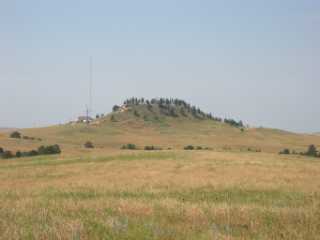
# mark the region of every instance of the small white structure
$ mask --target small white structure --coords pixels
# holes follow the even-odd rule
[[[89,123],[93,121],[93,118],[92,118],[88,116],[79,116],[77,122],[80,123]]]

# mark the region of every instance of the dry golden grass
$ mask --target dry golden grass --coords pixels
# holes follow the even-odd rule
[[[198,151],[160,151],[156,152],[107,150],[101,150],[94,150],[70,157],[69,154],[60,156],[30,158],[15,160],[4,160],[0,162],[0,239],[318,239],[320,218],[320,160],[297,156],[282,156],[265,153]]]

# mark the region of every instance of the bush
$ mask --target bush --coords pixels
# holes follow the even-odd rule
[[[137,110],[134,110],[134,114],[136,117],[140,117],[140,115]]]
[[[122,149],[135,150],[137,149],[137,148],[135,144],[134,144],[129,143],[129,144],[124,145],[120,148]]]
[[[307,156],[317,157],[317,152],[318,152],[315,146],[316,145],[310,145],[308,148],[307,152],[304,154]]]
[[[279,152],[279,154],[283,154],[287,155],[290,154],[290,150],[286,148],[285,149]]]
[[[4,151],[4,149],[0,147],[0,153],[1,155]]]
[[[22,153],[19,151],[16,152],[16,157],[18,158],[22,157]]]
[[[237,127],[243,128],[244,126],[243,122],[241,120],[238,122],[233,119],[224,119],[224,122],[232,126]]]
[[[120,108],[118,105],[114,105],[112,109],[114,111],[112,112],[117,112]]]
[[[194,146],[190,145],[186,146],[185,145],[184,150],[194,150]]]
[[[152,145],[153,146],[145,146],[144,149],[145,150],[149,151],[148,150],[150,151],[155,150],[162,150],[162,148],[158,147],[156,147]]]
[[[85,149],[86,148],[94,148],[94,146],[92,142],[88,141],[84,144]]]
[[[201,146],[197,146],[196,150],[202,150],[203,148]]]
[[[39,154],[39,152],[35,150],[30,150],[32,151],[26,152],[26,156],[31,156],[29,157],[34,156],[40,155]]]
[[[21,133],[17,132],[19,131],[15,131],[10,134],[10,138],[16,138],[20,139],[21,137]]]
[[[37,140],[41,141],[43,139],[32,137],[27,136],[23,136],[21,137],[25,140]]]
[[[61,150],[59,145],[55,144],[55,145],[44,146],[40,146],[37,151],[39,155],[45,155],[56,154],[60,154],[61,152]]]
[[[5,159],[13,158],[14,156],[12,152],[10,151],[4,151],[1,155],[2,158]]]

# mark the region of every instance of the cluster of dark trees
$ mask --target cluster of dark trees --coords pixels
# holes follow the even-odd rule
[[[16,131],[15,131],[10,134],[10,138],[15,138],[20,139],[22,136],[20,132]]]
[[[243,121],[236,121],[232,119],[224,119],[214,116],[210,113],[206,113],[199,108],[190,104],[185,101],[180,99],[166,98],[160,98],[158,99],[154,98],[149,100],[142,98],[131,97],[133,98],[128,99],[124,101],[124,105],[130,106],[139,105],[147,105],[148,109],[152,112],[152,106],[157,105],[160,109],[161,113],[167,116],[173,117],[177,117],[180,115],[186,117],[191,114],[194,117],[198,119],[208,119],[213,120],[219,122],[224,122],[232,126],[237,127],[244,127]],[[121,108],[116,105],[113,107],[113,111],[117,111]]]
[[[122,149],[131,150],[137,150],[137,146],[135,144],[130,143],[128,144],[124,145],[120,148]]]
[[[17,158],[24,157],[29,157],[34,156],[43,155],[60,154],[61,152],[59,145],[50,145],[48,146],[40,146],[37,150],[23,151],[17,151],[15,154],[11,151],[6,151],[2,148],[0,146],[0,158],[7,159],[17,157]]]
[[[124,145],[120,148],[122,149],[127,150],[138,150],[138,148],[135,144],[130,143],[128,144]],[[146,151],[157,151],[164,150],[160,147],[159,147],[152,145],[148,145],[143,148]],[[168,149],[170,149],[169,147]]]
[[[144,150],[149,151],[158,150],[162,150],[162,148],[160,147],[155,146],[151,145],[152,146],[146,146],[145,145]]]
[[[243,128],[244,126],[243,122],[240,120],[241,121],[236,121],[232,119],[224,119],[224,122],[232,126],[240,128]]]
[[[0,158],[6,159],[11,158],[15,156],[11,151],[5,150],[4,149],[0,147]]]
[[[20,138],[27,140],[36,140],[40,141],[43,139],[39,138],[32,137],[26,136],[21,136],[23,135],[19,132],[17,131],[15,131],[10,134],[10,138],[22,139]]]
[[[293,150],[294,151],[291,151],[287,148],[286,148],[279,152],[279,154],[286,154],[284,155],[291,154],[297,154],[305,156],[315,157],[319,157],[320,159],[320,151],[319,153],[315,145],[312,144],[311,146],[310,144],[306,152],[301,152],[299,153]]]
[[[103,118],[104,116],[103,112],[102,114],[96,114],[96,119]]]
[[[184,150],[212,150],[208,147],[196,146],[190,145],[188,145],[184,147]]]

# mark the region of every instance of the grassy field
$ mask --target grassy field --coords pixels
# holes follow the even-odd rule
[[[274,129],[260,128],[246,128],[242,130],[223,123],[186,117],[172,118],[158,116],[155,110],[151,113],[138,105],[139,117],[130,112],[114,114],[114,122],[109,115],[90,124],[70,124],[34,129],[23,129],[19,130],[23,135],[43,140],[17,139],[9,138],[9,132],[0,132],[0,147],[14,152],[36,149],[41,145],[60,144],[62,151],[61,155],[14,159],[0,160],[0,239],[156,239],[289,239],[320,239],[320,158],[310,158],[298,155],[279,155],[278,152],[284,148],[297,151],[305,151],[310,144],[320,145],[320,136],[294,133]],[[184,151],[183,147],[190,144],[197,146],[207,147],[211,150]],[[140,150],[132,151],[120,150],[121,145],[128,143],[136,144]],[[164,151],[142,151],[145,145],[161,147]],[[83,144],[90,139],[96,147],[92,150],[84,149]]]
[[[0,239],[7,239],[320,239],[320,160],[298,156],[282,156],[270,153],[199,151],[181,151],[177,150],[152,152],[138,151],[101,150],[97,149],[73,155],[4,160],[0,161]]]

